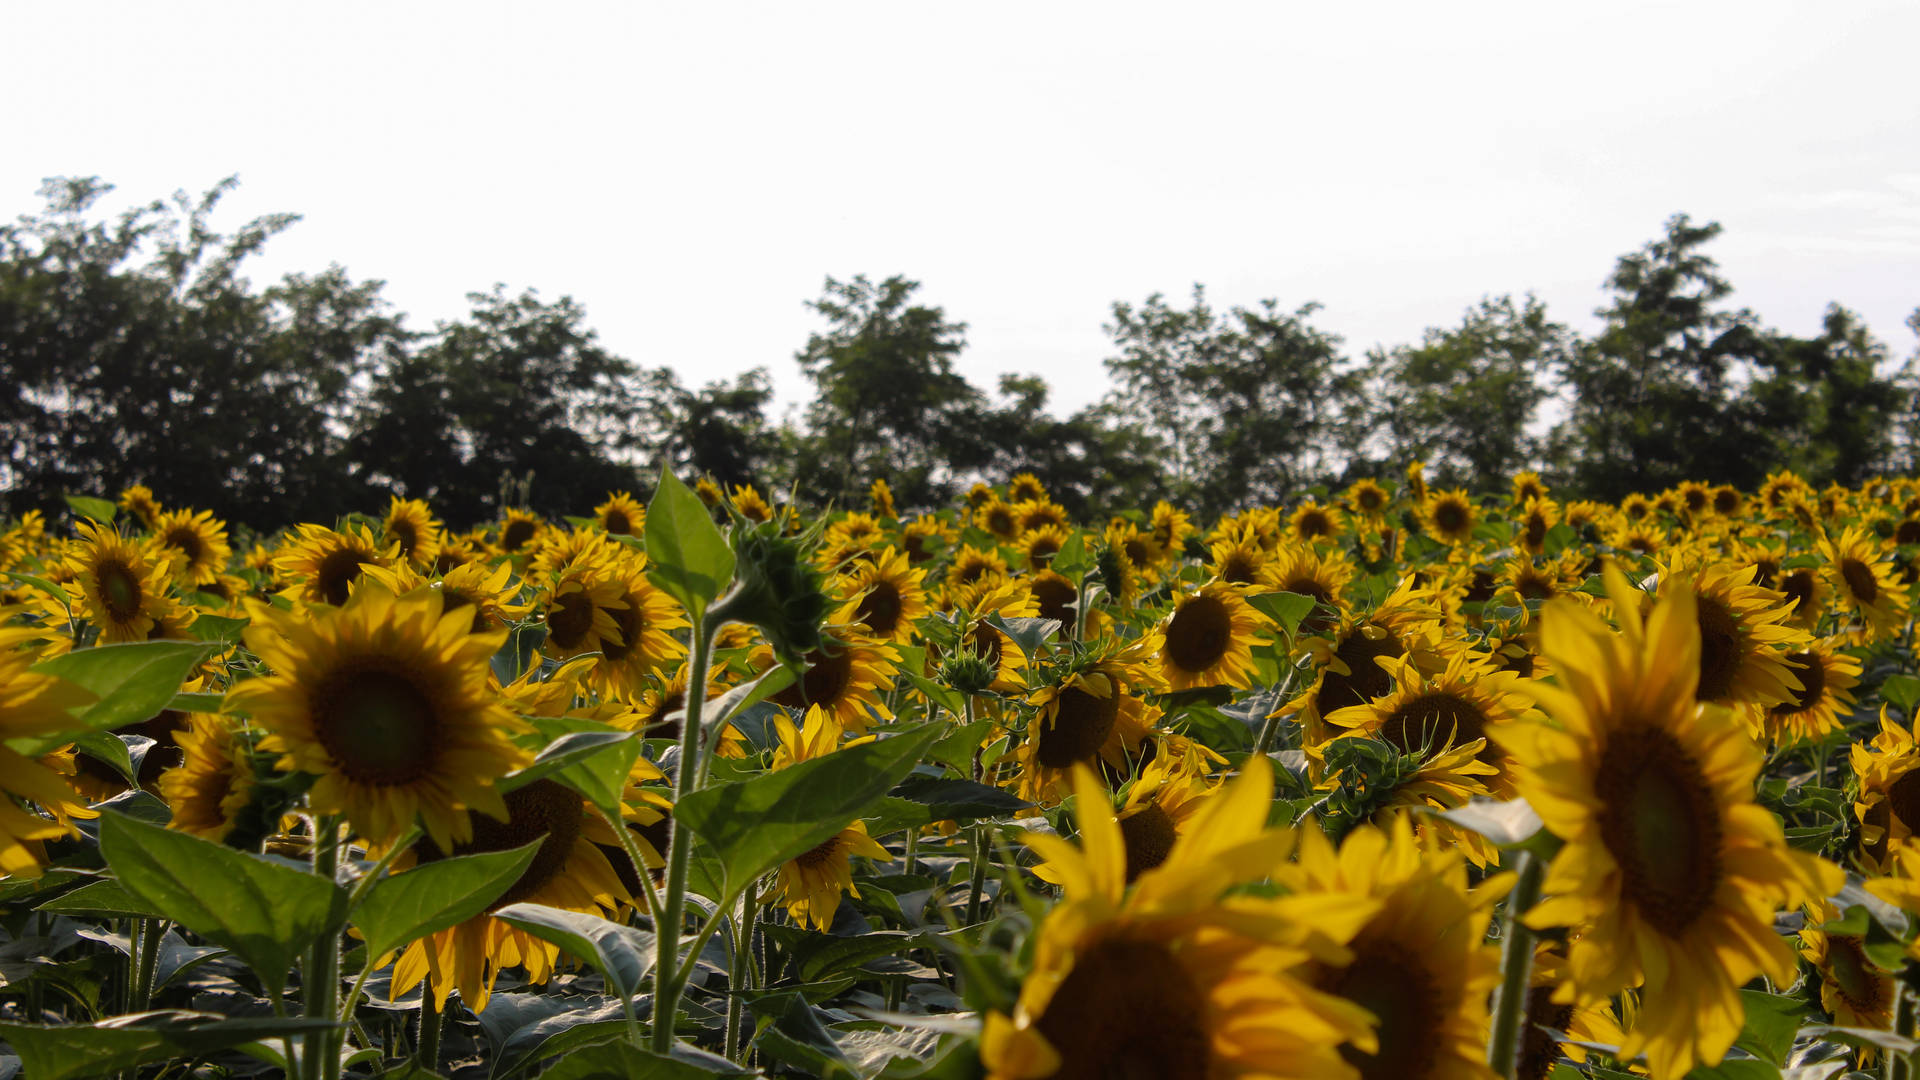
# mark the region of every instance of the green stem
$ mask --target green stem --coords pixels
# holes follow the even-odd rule
[[[156,989],[157,965],[160,944],[166,930],[166,922],[156,919],[137,919],[134,924],[134,953],[135,959],[132,1012],[144,1012],[151,1008]]]
[[[661,901],[652,880],[651,874],[636,840],[622,819],[597,806],[596,810],[619,839],[640,883],[648,914],[657,929],[661,919]]]
[[[340,945],[340,931],[336,929],[322,935],[312,946],[302,980],[307,1017],[335,1022],[338,1012]],[[340,1070],[339,1055],[334,1048],[335,1030],[329,1029],[311,1033],[306,1038],[302,1071],[314,1080],[337,1080]],[[329,815],[316,820],[316,833],[312,859],[312,872],[329,882],[334,880],[339,855],[340,825],[338,817]]]
[[[417,824],[409,828],[353,886],[348,899],[348,912],[355,910],[366,894],[382,877],[400,855],[411,847],[424,832]]]
[[[1915,1028],[1915,1004],[1913,996],[1897,981],[1894,988],[1897,996],[1895,1015],[1895,1034],[1911,1039]],[[1910,1060],[1905,1056],[1883,1051],[1887,1065],[1886,1074],[1887,1080],[1912,1080],[1914,1070]]]
[[[985,826],[977,824],[971,827],[973,861],[966,921],[967,925],[976,925],[980,919],[986,871],[986,856],[984,840]]]
[[[691,835],[676,813],[670,834],[666,887],[655,929],[658,949],[655,967],[652,1049],[664,1054],[672,1048],[680,994],[683,984],[678,975],[681,925],[690,863]],[[686,693],[686,712],[682,721],[681,744],[674,789],[675,805],[696,790],[703,776],[702,749],[702,711],[705,704],[712,640],[719,623],[710,615],[699,620],[694,633]]]
[[[1281,715],[1285,708],[1297,668],[1290,668],[1281,683],[1275,698],[1275,706],[1265,720],[1256,742],[1254,753],[1264,755],[1271,752],[1276,741],[1282,720]]]
[[[907,830],[904,851],[904,876],[911,876],[916,872],[917,860],[917,840],[919,832],[918,827],[912,827]]]
[[[437,1008],[435,991],[430,981],[422,984],[422,1001],[419,1017],[419,1032],[416,1041],[416,1058],[421,1066],[428,1070],[436,1070],[439,1063],[443,1015]]]
[[[1513,1080],[1523,1038],[1526,1007],[1529,992],[1535,934],[1523,922],[1524,915],[1537,903],[1540,896],[1544,866],[1531,852],[1518,852],[1518,879],[1507,901],[1507,915],[1502,944],[1502,981],[1496,996],[1487,1059],[1496,1075],[1507,1080]]]
[[[741,896],[739,913],[735,920],[734,944],[729,974],[729,993],[723,1054],[729,1059],[744,1062],[739,1056],[741,1049],[740,1041],[744,1004],[744,993],[754,988],[757,982],[751,946],[758,910],[753,888],[749,888]]]

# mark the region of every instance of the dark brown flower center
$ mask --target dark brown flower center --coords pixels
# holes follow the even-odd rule
[[[507,552],[515,552],[531,540],[536,530],[535,522],[522,518],[516,518],[506,525],[501,534],[500,547]]]
[[[1374,661],[1381,657],[1401,655],[1404,650],[1397,635],[1388,630],[1376,638],[1367,636],[1362,627],[1355,627],[1336,646],[1335,657],[1349,669],[1350,674],[1341,674],[1330,668],[1325,672],[1316,703],[1323,718],[1339,708],[1366,703],[1392,690],[1392,678]]]
[[[348,547],[337,547],[322,558],[313,578],[312,589],[325,603],[335,606],[344,605],[348,598],[351,584],[360,577],[364,565],[371,561],[359,551]]]
[[[1445,534],[1457,534],[1466,531],[1470,521],[1468,509],[1455,500],[1446,500],[1435,504],[1433,511],[1433,521],[1436,528]]]
[[[1139,811],[1119,820],[1126,856],[1126,880],[1130,883],[1142,873],[1163,864],[1178,838],[1172,819],[1157,802],[1149,801]]]
[[[1378,1018],[1378,1053],[1368,1054],[1346,1044],[1339,1049],[1343,1059],[1358,1069],[1363,1080],[1403,1080],[1430,1076],[1444,1044],[1443,1032],[1449,1009],[1434,973],[1428,972],[1419,955],[1390,940],[1369,940],[1364,936],[1353,944],[1354,958],[1346,967],[1329,971],[1322,977],[1320,989],[1360,1005]]]
[[[1036,1023],[1039,1031],[1060,1055],[1061,1065],[1053,1080],[1203,1080],[1214,1075],[1207,1003],[1189,973],[1164,946],[1154,942],[1106,940],[1082,951]]]
[[[1711,907],[1722,873],[1722,819],[1714,794],[1694,756],[1670,734],[1657,728],[1641,727],[1615,733],[1609,739],[1594,778],[1594,792],[1600,803],[1600,836],[1624,875],[1622,896],[1655,931],[1676,939]]]
[[[882,638],[891,638],[898,627],[903,609],[903,600],[899,589],[893,582],[882,579],[875,582],[860,602],[856,618],[866,624],[875,635]]]
[[[1076,763],[1090,762],[1107,740],[1117,721],[1119,706],[1119,688],[1103,699],[1077,687],[1070,686],[1061,690],[1053,705],[1052,716],[1042,718],[1036,757],[1042,766],[1055,769],[1065,769]]]
[[[547,616],[549,639],[560,648],[571,650],[581,648],[592,631],[594,608],[592,600],[583,592],[576,591],[562,594],[554,599]]]
[[[1744,640],[1738,624],[1724,603],[1715,597],[1701,596],[1696,599],[1700,640],[1699,677],[1696,696],[1701,701],[1721,701],[1731,696],[1741,665]]]
[[[110,620],[116,622],[126,622],[140,614],[143,591],[138,577],[132,568],[120,560],[110,559],[101,562],[96,569],[96,580]]]
[[[630,518],[623,510],[616,508],[609,508],[603,517],[602,523],[604,531],[611,535],[629,535],[632,531],[632,524]]]
[[[165,544],[178,550],[191,562],[198,562],[205,553],[205,547],[196,531],[188,525],[176,525],[168,531],[164,538]]]
[[[402,518],[392,521],[388,526],[388,536],[399,544],[401,555],[411,556],[419,542],[419,533],[413,521]]]
[[[1380,727],[1377,736],[1405,753],[1431,752],[1485,738],[1486,719],[1477,705],[1450,691],[1431,691],[1414,698],[1397,707]],[[1477,754],[1480,760],[1495,761],[1496,755],[1490,743]]]
[[[1802,712],[1813,708],[1821,702],[1825,686],[1825,669],[1820,655],[1810,650],[1789,653],[1786,659],[1803,687],[1795,692],[1793,701],[1776,705],[1771,710],[1775,715],[1780,715]]]
[[[1831,983],[1838,994],[1855,1013],[1867,1019],[1876,1014],[1891,1012],[1892,980],[1871,965],[1864,952],[1861,940],[1852,936],[1829,935],[1827,957]]]
[[[1329,536],[1332,532],[1332,520],[1324,512],[1315,510],[1303,515],[1296,524],[1296,534],[1303,539],[1313,539]]]
[[[313,731],[335,766],[353,782],[374,786],[398,786],[415,782],[429,773],[438,757],[439,714],[429,693],[404,672],[374,661],[348,662],[328,673],[311,691],[309,701]]]
[[[804,869],[814,869],[832,861],[841,849],[840,836],[837,834],[795,857],[795,861]]]
[[[1258,580],[1256,557],[1250,552],[1236,548],[1228,553],[1218,566],[1216,571],[1223,580],[1237,584],[1252,584]]]
[[[1863,603],[1873,603],[1877,598],[1879,589],[1874,575],[1870,567],[1862,561],[1850,557],[1841,559],[1840,566],[1841,575],[1854,598]]]
[[[1551,1000],[1555,986],[1536,986],[1529,990],[1526,1007],[1521,1054],[1516,1071],[1516,1080],[1544,1080],[1561,1057],[1558,1041],[1544,1029],[1565,1032],[1576,1008],[1571,1004],[1556,1004]]]
[[[1920,823],[1920,772],[1907,772],[1892,782],[1884,799],[1868,811],[1867,822],[1882,827],[1882,838],[1869,847],[1869,852],[1877,860],[1885,857],[1892,834],[1892,826],[1896,823],[1900,825],[1904,834],[1911,835],[1916,825]]]
[[[1789,601],[1795,602],[1794,613],[1797,617],[1804,618],[1811,614],[1810,607],[1815,589],[1815,580],[1813,571],[1809,568],[1799,568],[1786,573],[1781,580],[1779,589]]]
[[[1214,596],[1202,594],[1191,598],[1180,607],[1169,622],[1165,634],[1167,657],[1177,669],[1190,675],[1209,671],[1226,657],[1232,642],[1232,615],[1225,602]]]
[[[1041,618],[1057,620],[1070,629],[1074,620],[1072,605],[1077,601],[1077,595],[1072,583],[1063,577],[1053,575],[1032,578],[1029,589],[1037,601]]]
[[[829,709],[841,702],[853,681],[853,654],[851,648],[829,653],[823,649],[808,654],[804,659],[808,666],[801,679],[773,696],[773,702],[791,708],[804,710],[807,706],[817,704]]]

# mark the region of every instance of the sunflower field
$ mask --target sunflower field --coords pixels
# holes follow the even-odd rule
[[[648,504],[615,492],[588,515],[552,521],[518,509],[469,532],[447,528],[421,501],[258,538],[136,486],[113,500],[72,495],[65,525],[29,513],[0,533],[0,1077],[821,1077],[868,1078],[1227,1077],[1821,1080],[1913,1077],[1920,948],[1920,694],[1908,593],[1920,570],[1920,481],[1818,489],[1785,472],[1753,492],[1695,483],[1616,504],[1559,500],[1530,472],[1499,493],[1429,490],[1417,464],[1403,476],[1199,523],[1169,503],[1077,523],[1027,474],[937,513],[902,518],[881,479],[864,509],[816,512],[663,472]]]

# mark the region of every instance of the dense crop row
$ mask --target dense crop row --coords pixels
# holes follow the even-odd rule
[[[0,536],[0,1041],[0,1077],[239,1075],[691,1076],[753,1072],[870,1077],[1543,1077],[1556,1070],[1816,1080],[1861,1067],[1906,1076],[1914,1032],[1909,965],[1920,895],[1920,736],[1908,590],[1920,570],[1920,484],[1899,480],[1818,491],[1783,473],[1755,493],[1695,484],[1613,505],[1558,501],[1529,473],[1498,495],[1427,491],[1417,467],[1405,477],[1203,523],[1168,505],[1076,523],[1028,476],[936,514],[900,520],[881,481],[866,509],[817,515],[665,475],[648,506],[616,493],[586,517],[551,522],[518,510],[468,533],[446,529],[422,503],[239,543],[211,514],[162,507],[141,487],[108,501],[73,496],[70,528],[29,515]]]

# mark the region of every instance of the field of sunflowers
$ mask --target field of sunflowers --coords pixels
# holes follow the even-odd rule
[[[135,486],[114,499],[70,495],[61,523],[31,513],[0,531],[0,1077],[679,1077],[773,1075],[867,1078],[1226,1077],[1824,1080],[1912,1078],[1920,921],[1920,737],[1909,589],[1920,572],[1920,481],[1820,490],[1782,473],[1753,493],[1696,483],[1610,505],[1560,501],[1530,472],[1499,493],[1429,490],[1417,465],[1404,476],[1202,523],[1170,504],[1076,523],[1026,474],[935,514],[900,516],[882,480],[865,508],[816,512],[663,474],[647,505],[622,492],[561,521],[518,510],[468,533],[445,528],[423,502],[257,537]]]

